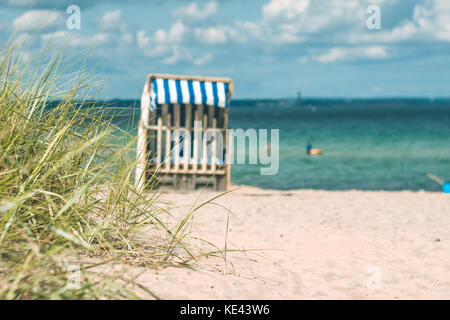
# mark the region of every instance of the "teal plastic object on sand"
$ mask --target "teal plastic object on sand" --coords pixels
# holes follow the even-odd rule
[[[450,182],[445,182],[443,185],[443,192],[446,193],[450,193]]]

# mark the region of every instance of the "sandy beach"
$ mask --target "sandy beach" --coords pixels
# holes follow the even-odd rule
[[[229,250],[242,250],[227,253],[227,269],[221,258],[202,258],[198,264],[206,271],[197,271],[181,268],[168,268],[157,270],[135,268],[135,273],[141,273],[137,281],[152,290],[163,299],[450,299],[450,199],[448,195],[439,193],[405,191],[401,192],[329,191],[300,190],[288,191],[262,190],[250,187],[239,187],[234,191],[201,208],[196,214],[191,234],[215,244],[220,249],[224,248],[228,213],[227,209],[231,211],[227,246]],[[160,200],[168,202],[161,205],[180,217],[186,213],[195,201],[203,202],[220,194],[211,191],[183,193],[172,191],[160,193]]]

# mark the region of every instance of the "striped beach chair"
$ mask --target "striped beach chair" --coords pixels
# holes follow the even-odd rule
[[[228,115],[228,109],[233,90],[233,84],[231,80],[226,78],[213,78],[155,74],[148,76],[141,99],[141,117],[138,130],[136,185],[142,191],[149,177],[154,177],[159,181],[159,185],[170,185],[176,189],[192,190],[205,185],[210,186],[217,190],[226,190],[230,184],[229,145],[232,137],[227,137]]]

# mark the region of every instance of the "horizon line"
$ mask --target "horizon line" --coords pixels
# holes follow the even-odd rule
[[[232,98],[231,101],[264,101],[287,100],[296,100],[300,101],[309,100],[347,100],[345,101],[354,100],[398,100],[437,101],[450,101],[450,96],[423,97],[392,96],[376,97],[330,97],[310,96],[298,98],[296,97],[281,97],[277,98],[273,97],[249,98]],[[101,98],[90,101],[139,101],[141,98],[113,98],[109,99],[107,98]]]

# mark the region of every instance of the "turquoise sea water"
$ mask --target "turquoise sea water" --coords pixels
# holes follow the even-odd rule
[[[447,181],[450,181],[450,101],[406,100],[358,100],[354,101],[338,100],[285,100],[275,101],[232,101],[229,113],[229,124],[231,128],[280,129],[280,164],[278,174],[270,176],[261,176],[258,165],[233,165],[231,179],[233,183],[251,185],[263,188],[280,189],[305,189],[346,190],[350,189],[369,190],[421,190],[438,191],[442,188],[425,175],[428,171]],[[322,156],[309,156],[304,152],[307,141],[311,141],[314,147],[322,148],[324,152]],[[135,132],[133,125],[128,129]]]

